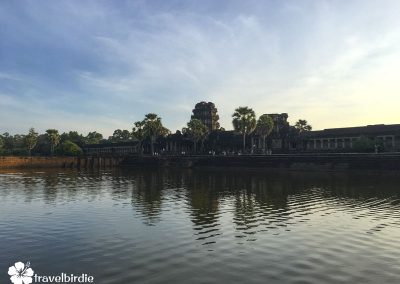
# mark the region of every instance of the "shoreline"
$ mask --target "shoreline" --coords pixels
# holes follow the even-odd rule
[[[79,162],[77,157],[58,157],[60,156],[53,157],[35,156],[31,157],[25,156],[0,156],[0,169],[21,168],[74,168],[78,167]]]
[[[265,156],[259,155],[225,156],[211,156],[207,155],[185,156],[94,156],[68,157],[30,157],[0,156],[0,169],[15,168],[90,168],[94,169],[99,168],[130,167],[158,167],[162,168],[166,167],[187,168],[236,168],[259,169],[297,170],[306,171],[326,171],[361,170],[386,171],[400,171],[400,153],[360,154],[348,153],[342,154],[278,154]]]

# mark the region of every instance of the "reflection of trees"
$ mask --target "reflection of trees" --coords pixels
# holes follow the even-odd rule
[[[194,225],[193,229],[195,230],[196,239],[205,242],[202,244],[208,244],[215,243],[214,237],[221,235],[218,221],[219,215],[219,200],[218,196],[219,194],[216,178],[214,175],[204,175],[200,172],[187,171],[185,175],[185,183],[187,190],[186,197],[190,206],[190,218]]]
[[[385,220],[399,210],[400,191],[398,191],[399,177],[395,175],[384,175],[365,173],[306,173],[302,172],[282,173],[270,173],[263,171],[214,169],[210,170],[203,169],[187,170],[177,169],[173,170],[127,169],[115,170],[111,172],[87,171],[64,171],[47,169],[39,171],[27,171],[6,177],[0,196],[15,195],[21,197],[21,193],[28,202],[38,197],[48,204],[63,201],[73,202],[75,198],[90,200],[112,198],[119,201],[130,199],[134,210],[140,214],[147,224],[154,225],[162,214],[162,206],[185,208],[193,225],[194,232],[197,238],[211,240],[222,231],[221,216],[231,218],[235,228],[235,235],[246,239],[255,238],[262,231],[272,231],[286,226],[290,227],[295,222],[307,220],[307,215],[333,213],[341,210],[361,218],[365,216]],[[7,184],[16,184],[12,191]]]
[[[291,215],[287,213],[288,209],[287,199],[291,189],[290,184],[286,183],[287,179],[280,179],[279,183],[273,175],[263,175],[252,174],[236,177],[237,182],[240,186],[240,190],[236,190],[234,194],[235,198],[234,207],[234,223],[239,234],[235,237],[244,238],[247,236],[252,238],[256,237],[257,232],[268,230],[275,229],[281,226],[285,226]]]
[[[133,180],[130,175],[126,174],[122,174],[117,170],[115,170],[111,172],[110,179],[110,188],[113,200],[121,200],[119,201],[129,200],[131,194],[130,190],[131,191]]]
[[[158,220],[161,213],[163,184],[163,176],[161,172],[157,171],[141,171],[139,175],[135,176],[135,183],[133,187],[132,194],[132,203],[135,209],[139,211],[146,219],[147,224],[151,225]]]
[[[46,202],[47,203],[54,203],[57,197],[57,187],[59,183],[59,177],[57,173],[53,173],[49,174],[45,174],[43,182],[44,198]]]
[[[240,237],[244,237],[266,229],[266,228],[279,227],[290,219],[289,213],[287,215],[288,206],[287,202],[288,196],[293,190],[287,178],[277,178],[273,176],[257,173],[241,173],[233,171],[225,171],[221,170],[211,171],[194,170],[186,173],[185,178],[188,191],[187,195],[191,209],[191,213],[192,221],[195,225],[194,229],[200,232],[205,231],[209,228],[217,229],[219,216],[232,209],[233,215],[233,222]],[[221,201],[230,205],[223,209],[219,208]]]
[[[189,203],[191,206],[191,219],[194,224],[199,226],[216,224],[218,219],[218,191],[215,187],[215,176],[205,175],[194,173],[191,170],[186,176],[187,196]]]

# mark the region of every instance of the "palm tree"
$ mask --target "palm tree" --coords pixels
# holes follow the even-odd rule
[[[54,150],[56,146],[60,143],[60,136],[58,130],[54,129],[49,129],[45,131],[48,139],[50,143],[51,149],[51,155],[54,155]]]
[[[312,130],[312,126],[308,124],[307,120],[304,120],[300,119],[295,123],[295,127],[298,131],[300,133],[307,131],[311,131]]]
[[[266,114],[264,114],[260,116],[258,122],[257,120],[256,130],[255,130],[257,134],[261,136],[263,140],[262,148],[264,153],[265,153],[265,142],[266,138],[272,131],[274,126],[274,122],[272,118],[268,115]]]
[[[203,124],[199,119],[192,118],[187,124],[187,127],[182,129],[182,132],[188,135],[193,140],[194,146],[194,153],[196,153],[196,147],[199,141],[204,141],[207,135],[208,131],[208,127]]]
[[[243,135],[243,152],[245,152],[245,148],[246,144],[245,142],[246,138],[246,135],[252,133],[254,130],[256,126],[256,116],[254,111],[246,106],[247,107],[240,107],[236,109],[232,116],[233,117],[233,121],[232,122],[235,130]]]
[[[159,115],[153,113],[145,114],[145,118],[143,122],[144,124],[143,128],[145,136],[146,137],[150,138],[151,150],[152,156],[154,153],[154,144],[156,141],[157,137],[166,133],[167,133],[167,129],[162,125],[161,118],[157,116]]]
[[[36,146],[38,139],[38,133],[34,131],[36,130],[34,128],[30,128],[29,131],[29,132],[25,137],[25,142],[27,149],[28,147],[29,156],[31,156],[31,152],[34,147]]]
[[[145,134],[143,129],[144,127],[144,121],[138,121],[134,123],[134,127],[132,129],[132,136],[138,140],[139,144],[139,153],[141,154],[143,153],[143,149],[142,145],[143,141],[145,138]]]

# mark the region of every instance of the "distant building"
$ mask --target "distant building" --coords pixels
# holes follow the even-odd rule
[[[217,113],[217,109],[214,104],[215,103],[209,102],[208,103],[203,101],[196,104],[194,109],[193,110],[193,114],[191,118],[197,119],[203,122],[203,124],[207,126],[210,132],[214,130],[219,129],[220,126],[218,121],[219,117]]]
[[[314,131],[306,131],[299,133],[294,126],[289,125],[287,113],[274,113],[269,115],[274,122],[274,129],[266,139],[265,149],[262,144],[263,140],[255,131],[246,137],[247,148],[245,153],[262,154],[269,148],[274,154],[283,153],[304,153],[323,152],[327,153],[344,152],[363,152],[362,147],[368,144],[368,152],[378,151],[389,152],[400,152],[400,124],[387,125],[381,124],[356,127],[337,128]],[[192,117],[200,120],[208,127],[209,131],[207,138],[199,143],[198,148],[204,154],[232,154],[242,152],[243,136],[233,131],[226,131],[219,128],[217,109],[212,102],[200,102],[194,107]],[[136,141],[103,144],[87,145],[84,148],[85,153],[91,155],[129,155],[141,153],[146,154],[150,153],[151,146],[149,138],[140,143]],[[155,151],[161,155],[192,154],[194,150],[193,141],[190,137],[178,131],[174,134],[170,134],[164,137],[159,137],[155,144]]]
[[[400,150],[400,124],[387,125],[381,124],[376,125],[371,125],[356,127],[336,128],[305,132],[300,135],[301,142],[297,150],[301,150],[309,152],[336,152],[351,151],[354,147],[355,142],[362,137],[366,137],[378,145],[382,146],[385,152],[392,152]]]
[[[85,145],[84,150],[85,153],[89,155],[123,155],[134,154],[139,153],[139,145],[138,141],[130,141],[128,142],[109,143],[105,144],[91,144]]]

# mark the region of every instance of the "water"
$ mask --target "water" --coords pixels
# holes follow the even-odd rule
[[[94,275],[96,283],[394,283],[400,281],[400,176],[365,173],[322,173],[318,174],[296,173],[268,173],[260,171],[232,170],[149,170],[128,169],[122,170],[91,172],[67,171],[0,171],[0,283],[9,283],[7,268],[17,261],[29,262],[37,275],[82,274]]]

